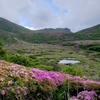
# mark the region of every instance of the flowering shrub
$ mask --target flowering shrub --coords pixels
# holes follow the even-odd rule
[[[93,91],[83,91],[78,94],[78,99],[83,100],[94,100],[96,98],[94,97],[98,97],[97,96],[96,92],[92,90]]]
[[[87,91],[83,91],[79,93],[77,97],[73,96],[73,97],[69,99],[71,100],[99,100],[100,98],[96,93],[96,92],[92,90],[93,91],[89,91],[85,90]]]
[[[99,96],[100,90],[100,82],[97,82],[92,80],[88,80],[84,78],[78,77],[80,76],[75,76],[58,72],[49,71],[36,69],[37,68],[27,68],[23,66],[17,64],[9,63],[5,61],[1,60],[0,63],[0,93],[2,96],[6,96],[6,97],[11,99],[12,100],[34,100],[40,100],[38,99],[45,100],[52,100],[53,97],[55,99],[53,100],[57,100],[58,97],[60,99],[58,100],[62,100],[66,97],[64,96],[66,95],[62,96],[65,92],[67,96],[68,95],[73,96],[78,94],[78,98],[81,100],[83,100],[82,97],[86,98],[89,94],[90,95],[92,96],[90,100],[96,100],[93,98],[97,96],[96,95],[97,93]],[[90,92],[86,91],[83,91],[87,89],[88,90],[95,90]],[[55,97],[56,95],[57,97],[57,98]],[[74,100],[76,99],[71,99]],[[88,95],[85,95],[86,94]],[[58,96],[59,95],[61,96]]]

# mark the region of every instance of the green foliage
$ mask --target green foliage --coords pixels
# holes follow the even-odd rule
[[[0,44],[0,59],[3,59],[8,61],[11,62],[15,63],[29,67],[33,67],[41,69],[48,70],[49,71],[54,69],[54,67],[49,65],[44,65],[41,63],[45,61],[45,59],[43,59],[39,58],[41,59],[37,58],[33,57],[34,56],[29,57],[18,55],[16,55],[6,52],[7,51],[3,49],[3,45],[1,41]],[[20,51],[19,49],[19,53],[23,53]]]
[[[100,45],[95,45],[97,46],[93,46],[88,49],[90,50],[100,52]]]
[[[0,59],[5,59],[6,54],[6,50],[3,49],[3,45],[1,41],[0,43]]]
[[[35,68],[38,68],[43,70],[52,71],[54,69],[53,66],[51,66],[41,65],[43,64],[35,66]]]
[[[64,41],[63,46],[74,46],[78,43],[70,42],[65,42]]]
[[[22,65],[29,67],[37,68],[46,70],[50,71],[54,69],[54,67],[52,66],[47,65],[43,65],[42,62],[45,60],[43,59],[36,59],[38,58],[34,59],[24,56],[11,54],[10,53],[6,53],[5,55],[5,52],[3,56],[3,52],[1,57],[0,55],[0,59],[4,59],[10,62],[11,62]]]
[[[43,64],[49,67],[51,68],[49,69],[52,69],[54,71],[60,71],[61,69],[61,65],[60,67],[57,63],[53,62],[45,62],[47,61],[43,62]]]
[[[64,68],[63,71],[64,72],[68,74],[70,74],[78,76],[83,76],[83,70],[80,68],[76,68],[72,66],[68,66]]]
[[[69,52],[68,54],[73,54],[73,52]]]
[[[2,49],[3,45],[1,41],[0,44],[0,49]]]
[[[67,93],[68,93],[68,82],[66,82],[61,86],[59,86],[57,90],[54,92],[54,94],[53,94],[53,100],[67,100],[68,98],[65,97],[67,96]],[[66,99],[65,99],[66,98]]]
[[[75,38],[78,40],[100,40],[100,24],[98,25],[97,25],[93,27],[82,30],[78,32],[75,32],[77,33],[72,35],[74,35],[74,39]]]
[[[78,90],[82,90],[83,86],[81,84],[73,82],[73,81],[69,79],[70,80],[66,80],[62,85],[58,87],[56,91],[54,92],[53,96],[53,100],[69,100],[69,99],[74,93],[74,97],[75,95],[76,97]]]
[[[16,55],[8,54],[7,60],[11,62],[13,62],[21,65],[28,66],[29,67],[34,66],[34,62],[33,64],[32,59],[24,56]]]
[[[3,42],[6,43],[14,43],[18,40],[21,40],[33,43],[42,43],[57,44],[62,44],[63,41],[64,42],[66,43],[63,43],[64,46],[72,46],[77,44],[73,43],[69,43],[69,41],[67,44],[66,41],[83,40],[100,40],[100,25],[97,25],[93,27],[80,31],[74,34],[69,30],[71,29],[64,28],[66,29],[61,28],[53,29],[46,29],[34,31],[30,30],[18,25],[7,20],[3,18],[1,18],[0,23],[0,37],[2,37]]]
[[[8,61],[22,65],[29,67],[33,67],[47,70],[51,70],[54,68],[52,66],[48,66],[42,65],[42,59],[33,59],[25,56],[17,55],[8,54],[7,61]]]
[[[80,45],[81,48],[87,50],[93,51],[100,52],[100,44],[91,44],[87,45],[83,44],[85,45]]]

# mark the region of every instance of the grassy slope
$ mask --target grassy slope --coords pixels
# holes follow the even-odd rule
[[[35,31],[29,30],[23,27],[9,21],[5,19],[1,18],[0,19],[0,36],[4,41],[9,43],[8,41],[12,41],[12,43],[16,41],[10,37],[14,37],[18,39],[19,40],[21,40],[34,43],[50,43],[54,44],[54,43],[58,44],[56,43],[61,43],[67,41],[83,40],[100,40],[100,25],[97,25],[93,27],[87,29],[74,33],[74,34],[70,32],[70,30],[66,28],[62,29],[63,28],[51,29],[53,28],[39,30]],[[7,35],[2,35],[3,31],[5,31]],[[8,37],[8,40],[3,38],[5,38],[6,38]]]
[[[8,44],[8,43],[11,44],[16,42],[17,41],[16,34],[12,34],[12,33],[1,30],[0,31],[0,38],[2,42],[3,40],[3,43]]]
[[[2,22],[0,27],[7,31],[0,30],[0,36],[5,43],[15,43],[17,41],[18,44],[8,45],[7,44],[5,48],[11,52],[16,53],[18,53],[22,55],[28,56],[32,55],[36,57],[40,57],[50,59],[48,60],[53,60],[53,62],[57,63],[58,60],[63,58],[74,57],[82,62],[81,64],[77,65],[72,65],[76,67],[81,67],[84,71],[85,75],[87,75],[90,79],[92,74],[93,76],[92,78],[96,80],[99,80],[98,74],[100,73],[99,70],[100,70],[99,59],[98,57],[96,60],[92,61],[90,59],[91,57],[95,57],[93,55],[93,53],[88,54],[84,51],[82,50],[78,50],[72,47],[71,48],[67,47],[60,46],[56,45],[40,44],[33,44],[25,42],[21,42],[21,40],[28,41],[28,42],[45,43],[57,43],[69,40],[79,40],[84,39],[82,40],[91,39],[99,39],[100,29],[100,25],[98,25],[94,27],[84,30],[81,31],[73,34],[73,33],[69,33],[60,34],[62,33],[49,34],[48,36],[48,33],[42,34],[32,32],[34,31],[29,31],[29,30],[19,26],[6,20],[2,20],[5,22]],[[1,18],[0,20],[1,22]]]
[[[14,37],[18,39],[18,40],[22,40],[30,42],[40,42],[38,41],[42,42],[39,40],[43,40],[40,38],[42,38],[40,34],[40,36],[33,31],[30,30],[18,25],[7,20],[2,18],[0,18],[0,31],[1,29],[0,34],[1,39],[2,37],[3,42],[6,42],[10,41],[14,42],[12,38],[11,40],[11,37]],[[5,40],[7,39],[5,39],[3,38],[9,38],[8,41]]]
[[[20,41],[20,42],[14,45],[5,46],[6,49],[11,52],[15,54],[25,55],[26,56],[30,56],[30,55],[36,58],[41,58],[46,59],[48,60],[44,63],[55,63],[57,64],[60,59],[65,58],[71,58],[71,57],[81,61],[81,63],[79,64],[72,65],[72,67],[82,68],[84,72],[85,75],[90,79],[96,80],[100,80],[99,76],[100,70],[100,65],[99,63],[100,59],[98,56],[95,60],[91,60],[91,58],[94,58],[95,54],[95,52],[89,53],[86,52],[86,51],[79,49],[77,51],[77,48],[66,46],[52,45],[48,44],[50,45],[46,44],[35,44],[23,42]],[[58,65],[62,68],[61,69],[67,66],[65,65]],[[91,76],[92,74],[92,78]]]
[[[28,42],[41,43],[55,43],[60,42],[64,39],[60,39],[63,38],[63,34],[66,34],[71,33],[69,29],[65,28],[65,29],[60,28],[56,29],[48,29],[44,30],[46,29],[38,31],[33,31],[25,28],[9,21],[3,18],[0,18],[0,30],[5,31],[7,33],[7,37],[10,37],[11,34],[10,33],[14,34],[15,37],[19,40],[23,40]],[[0,32],[0,36],[2,37],[2,32]],[[41,33],[42,32],[44,33]],[[48,33],[49,32],[51,33]]]
[[[29,33],[30,32],[34,32],[30,30],[16,24],[7,20],[3,18],[0,18],[0,29],[3,30],[7,31],[8,32],[19,34],[19,33],[28,32]]]
[[[31,68],[27,68],[24,66],[19,65],[17,64],[9,63],[3,60],[0,60],[0,74],[1,72],[0,79],[0,99],[5,100],[10,100],[8,99],[15,100],[67,100],[72,97],[74,97],[74,99],[69,99],[71,100],[75,100],[77,97],[78,99],[82,98],[81,100],[83,100],[83,96],[84,96],[85,100],[86,100],[88,96],[89,100],[95,100],[93,99],[99,100],[100,88],[100,82],[97,82],[92,80],[88,80],[84,77],[82,78],[78,76],[73,76],[71,75],[58,72],[48,71]]]
[[[74,33],[74,37],[80,40],[100,40],[100,24],[95,26],[79,31],[80,32],[76,32],[76,36]]]

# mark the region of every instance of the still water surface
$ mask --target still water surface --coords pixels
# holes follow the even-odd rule
[[[72,59],[63,59],[58,62],[60,64],[73,64],[80,63],[80,61]]]

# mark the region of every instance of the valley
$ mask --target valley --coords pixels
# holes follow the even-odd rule
[[[57,28],[55,29],[51,28],[47,28],[39,30],[32,31],[14,23],[7,20],[3,18],[0,18],[0,100],[78,100],[82,98],[81,100],[86,100],[84,99],[83,99],[82,95],[87,94],[83,97],[85,98],[88,96],[90,99],[87,100],[99,100],[100,98],[100,24],[74,33],[68,28]],[[62,64],[58,62],[63,59],[71,59],[79,61],[79,63],[73,64],[67,63],[69,64]]]
[[[4,46],[5,49],[13,54],[15,54],[34,58],[35,59],[45,59],[41,62],[45,64],[45,65],[49,65],[55,67],[56,72],[57,71],[61,71],[65,68],[69,66],[73,67],[74,68],[81,68],[83,70],[84,76],[85,76],[89,79],[94,79],[92,80],[100,81],[100,76],[99,78],[100,72],[100,63],[99,65],[100,58],[99,56],[97,57],[96,58],[97,52],[93,52],[91,51],[89,52],[85,50],[80,48],[79,46],[77,49],[77,46],[63,46],[59,45],[45,44],[28,43],[24,41],[20,41],[15,44],[9,45],[9,44]],[[80,63],[79,64],[67,65],[58,64],[59,60],[63,59],[64,58],[75,58],[75,59],[80,61]],[[87,40],[85,41],[73,41],[77,43],[77,45],[82,44],[80,45],[85,44],[91,44],[98,43],[96,44],[100,43],[100,41],[98,40],[96,41]]]

